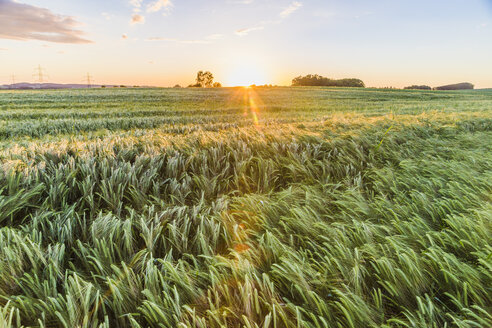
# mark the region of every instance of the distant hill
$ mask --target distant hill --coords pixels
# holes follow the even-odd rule
[[[0,85],[0,89],[13,89],[17,90],[42,89],[69,89],[88,88],[88,84],[69,84],[47,83],[33,83],[21,82],[23,83],[8,84],[4,85]],[[91,88],[100,88],[102,85],[91,85]],[[106,87],[112,87],[111,85]]]
[[[84,89],[89,88],[87,84],[70,84],[48,83],[31,83],[23,82],[21,83],[0,85],[0,90],[23,90],[46,89]],[[90,88],[100,88],[105,87],[109,88],[118,87],[123,87],[120,85],[91,85]],[[144,88],[151,88],[151,86],[138,86]],[[123,86],[126,87],[133,87],[131,86]]]

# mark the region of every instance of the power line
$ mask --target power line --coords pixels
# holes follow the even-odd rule
[[[87,87],[90,88],[91,88],[94,81],[92,76],[88,73],[87,74],[84,78],[85,79],[83,80],[87,82]]]
[[[13,89],[16,82],[16,77],[13,73],[10,77],[10,83],[11,81],[10,88]]]
[[[48,77],[46,73],[45,72],[44,68],[41,67],[41,65],[37,65],[39,66],[34,69],[35,73],[33,75],[34,79],[35,77],[35,82],[39,83],[41,84],[45,82],[47,77]]]

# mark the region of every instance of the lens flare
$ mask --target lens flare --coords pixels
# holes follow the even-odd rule
[[[257,125],[259,124],[258,115],[257,116],[258,107],[255,102],[253,98],[250,96],[249,100],[251,113],[252,113],[254,123]]]
[[[244,92],[243,98],[244,100],[244,117],[252,116],[251,117],[255,126],[259,126],[260,112],[260,108],[263,107],[261,100],[255,90],[251,87],[246,87],[241,90]]]
[[[261,121],[261,111],[266,108],[264,103],[261,98],[256,91],[256,87],[238,87],[228,100],[228,103],[232,106],[234,106],[242,111],[244,119],[251,119],[255,126],[259,126]]]

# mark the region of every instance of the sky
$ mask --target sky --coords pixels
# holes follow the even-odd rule
[[[332,78],[361,78],[368,87],[402,87],[415,84],[435,86],[460,82],[472,82],[479,88],[492,87],[492,0],[344,0],[83,0],[0,0],[0,83],[11,83],[13,74],[16,82],[36,82],[35,68],[42,65],[45,81],[57,83],[83,83],[89,72],[95,84],[115,84],[161,86],[187,85],[193,83],[197,70],[209,70],[224,86],[263,84],[289,85],[294,77],[307,74],[318,74]]]

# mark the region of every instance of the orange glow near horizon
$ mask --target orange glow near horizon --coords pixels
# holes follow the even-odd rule
[[[225,81],[226,85],[234,87],[235,86],[242,86],[246,87],[252,85],[261,85],[269,83],[264,70],[259,63],[252,58],[248,57],[243,58],[237,57],[232,64],[228,74]]]

